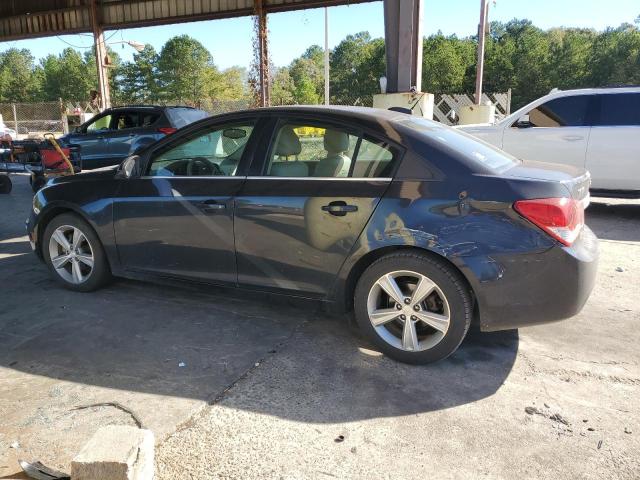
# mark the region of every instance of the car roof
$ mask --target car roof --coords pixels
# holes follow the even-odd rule
[[[568,96],[589,94],[594,95],[624,93],[640,93],[640,86],[626,85],[619,85],[614,86],[609,86],[578,89],[562,90],[556,89],[552,90],[547,96]]]

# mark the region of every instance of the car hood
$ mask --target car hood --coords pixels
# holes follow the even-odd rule
[[[66,183],[90,181],[110,179],[114,177],[120,165],[115,165],[92,170],[71,175],[56,177],[50,180],[48,184],[51,185],[56,185]]]

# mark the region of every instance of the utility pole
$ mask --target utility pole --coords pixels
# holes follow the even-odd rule
[[[330,105],[329,79],[329,59],[328,20],[328,7],[325,7],[325,31],[324,70],[324,101],[325,105]]]
[[[100,97],[100,109],[103,110],[110,107],[110,94],[107,68],[104,63],[105,58],[107,53],[104,38],[103,30],[99,20],[96,0],[91,0],[90,11],[90,18],[93,32],[95,53],[98,79],[98,90]]]
[[[267,30],[267,17],[262,0],[254,0],[254,9],[257,16],[257,36],[259,59],[259,72],[260,94],[260,106],[265,107],[270,105],[270,83],[269,64]]]
[[[481,0],[480,22],[478,28],[478,37],[477,60],[476,85],[475,100],[476,105],[480,105],[482,96],[483,73],[484,67],[485,37],[488,13],[489,0]]]

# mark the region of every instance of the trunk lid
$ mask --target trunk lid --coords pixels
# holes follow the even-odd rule
[[[591,180],[589,172],[583,168],[567,165],[538,162],[525,161],[506,171],[501,173],[501,177],[536,180],[541,181],[558,182],[564,185],[572,198],[582,203],[585,209],[589,202],[589,191]]]

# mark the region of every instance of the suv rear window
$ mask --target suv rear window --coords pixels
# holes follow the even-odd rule
[[[177,128],[181,128],[194,122],[204,118],[209,115],[205,112],[201,110],[187,108],[170,108],[166,110],[166,114],[170,121],[173,127]]]
[[[408,118],[398,122],[404,125],[420,132],[432,140],[435,140],[454,151],[459,153],[470,159],[474,160],[495,173],[501,173],[521,163],[518,159],[495,147],[464,132],[448,127],[443,126],[435,122],[417,117],[407,116]]]
[[[612,94],[605,94],[599,95],[600,101],[600,111],[598,116],[594,122],[594,126],[635,126],[640,125],[640,93],[614,93]]]

